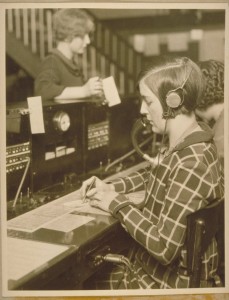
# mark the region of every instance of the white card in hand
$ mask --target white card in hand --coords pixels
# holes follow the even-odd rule
[[[118,92],[113,76],[111,76],[104,79],[103,80],[103,89],[105,97],[108,103],[109,108],[110,107],[121,103],[121,101]]]
[[[43,112],[42,101],[40,96],[36,96],[38,97],[31,97],[27,98],[27,100],[29,111],[30,120],[31,132],[32,134],[36,134],[45,133],[44,122],[43,116]]]

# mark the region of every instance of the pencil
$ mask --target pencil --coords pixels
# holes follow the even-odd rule
[[[96,180],[96,177],[94,177],[90,184],[87,188],[85,192],[85,194],[82,201],[84,202],[82,203],[86,202],[87,193],[90,191]]]

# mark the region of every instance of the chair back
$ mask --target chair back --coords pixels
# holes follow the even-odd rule
[[[187,263],[188,273],[190,277],[190,287],[200,287],[200,277],[201,273],[202,257],[205,252],[215,236],[217,242],[219,257],[219,261],[223,260],[224,252],[224,200],[217,200],[212,202],[207,206],[187,216]]]

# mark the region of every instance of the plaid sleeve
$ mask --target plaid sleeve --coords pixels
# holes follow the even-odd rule
[[[127,203],[123,206],[120,206],[121,199],[116,199],[112,201],[110,207],[111,211],[118,216],[124,224],[128,231],[133,237],[137,241],[148,250],[148,252],[162,264],[166,265],[170,263],[178,256],[180,249],[184,242],[186,230],[186,216],[204,205],[204,199],[210,195],[212,188],[212,177],[207,167],[203,164],[193,160],[181,164],[171,172],[166,188],[166,193],[158,219],[153,222],[142,213],[141,211]],[[161,184],[161,179],[157,178],[154,191],[156,191],[153,196],[151,195],[147,205],[157,206],[157,194]]]
[[[144,189],[146,184],[148,180],[148,175],[150,171],[150,167],[146,167],[148,168],[141,169],[137,171],[132,173],[128,176],[121,178],[119,178],[113,181],[112,182],[115,188],[115,191],[119,193],[128,193],[138,191]]]

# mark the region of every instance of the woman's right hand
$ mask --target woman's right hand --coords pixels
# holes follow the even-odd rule
[[[84,198],[85,196],[85,195],[89,198],[96,194],[96,193],[103,192],[107,192],[114,191],[114,185],[112,184],[108,184],[101,180],[97,177],[96,176],[92,176],[92,177],[88,179],[83,182],[81,187],[79,191],[80,191],[81,197]],[[90,190],[88,192],[88,188],[91,186]]]
[[[83,88],[85,92],[85,95],[86,97],[95,96],[101,97],[103,94],[103,90],[102,81],[98,76],[90,78],[84,85]]]

